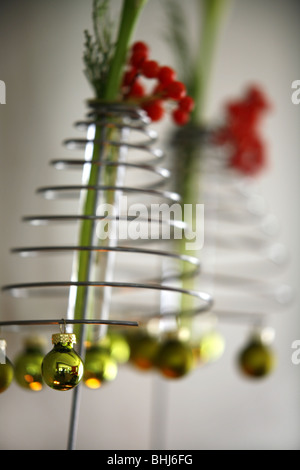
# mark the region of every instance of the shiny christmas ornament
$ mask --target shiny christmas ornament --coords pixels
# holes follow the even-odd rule
[[[109,331],[105,337],[101,341],[101,345],[109,350],[111,357],[115,359],[117,363],[122,364],[126,363],[129,359],[130,355],[130,348],[125,336],[120,333],[114,332]]]
[[[133,365],[142,370],[149,370],[155,366],[156,356],[158,349],[159,344],[157,338],[151,336],[144,333],[135,334],[129,335],[130,353],[130,361]]]
[[[14,375],[14,370],[13,366],[9,360],[6,356],[6,342],[4,339],[0,339],[0,393],[4,392],[10,385],[13,379]]]
[[[52,335],[52,342],[54,345],[53,349],[44,357],[42,364],[42,375],[45,382],[48,386],[56,390],[64,391],[69,390],[78,385],[82,378],[83,374],[83,363],[80,357],[73,348],[73,344],[76,342],[76,338],[75,334],[60,333]]]
[[[276,363],[276,359],[275,354],[268,342],[264,341],[262,337],[258,335],[253,335],[246,346],[238,355],[238,364],[241,372],[245,375],[249,377],[256,378],[262,378],[268,376],[272,372],[274,368]]]
[[[157,354],[156,361],[156,365],[158,369],[162,375],[168,378],[178,378],[182,377],[186,375],[194,368],[195,362],[193,354],[192,349],[188,344],[176,339],[171,338],[162,343]]]
[[[223,336],[219,332],[215,331],[211,331],[204,334],[201,338],[198,345],[193,349],[196,359],[200,364],[204,364],[209,363],[216,361],[223,355],[225,348],[225,342]]]
[[[25,343],[25,348],[24,352],[17,357],[14,363],[15,365],[15,376],[16,382],[22,387],[34,391],[38,391],[42,390],[43,386],[43,382],[41,368],[42,362],[44,357],[43,346],[43,340],[40,338],[28,338]]]
[[[87,349],[85,359],[83,381],[86,386],[91,389],[97,389],[101,387],[104,383],[112,381],[116,378],[118,370],[117,362],[111,355],[109,350],[104,347],[100,344],[95,344]]]

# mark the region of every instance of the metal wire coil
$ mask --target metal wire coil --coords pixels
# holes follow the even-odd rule
[[[80,121],[75,124],[76,128],[86,131],[92,126],[100,126],[106,129],[116,128],[122,131],[137,133],[139,142],[129,142],[127,137],[119,140],[109,139],[73,138],[65,141],[66,147],[74,149],[86,149],[88,145],[102,145],[126,150],[128,159],[124,161],[90,160],[86,158],[82,159],[66,159],[52,160],[51,164],[57,169],[61,170],[78,169],[84,170],[85,166],[94,165],[104,168],[120,168],[125,171],[138,170],[158,177],[158,181],[154,181],[151,186],[147,183],[136,186],[120,184],[116,185],[89,185],[83,184],[77,185],[46,186],[38,189],[37,193],[48,199],[54,199],[78,197],[83,191],[108,192],[133,195],[137,197],[144,196],[149,200],[153,197],[168,203],[180,202],[180,196],[174,191],[159,188],[169,180],[170,172],[165,168],[157,166],[156,161],[161,161],[164,156],[162,150],[152,148],[157,139],[156,133],[148,128],[149,122],[144,112],[134,107],[122,104],[102,103],[90,102],[91,110],[86,121]],[[135,289],[149,291],[158,291],[190,296],[198,301],[196,308],[185,314],[194,315],[205,312],[211,308],[213,301],[212,297],[205,292],[180,288],[176,283],[182,276],[179,269],[176,275],[156,277],[152,276],[150,280],[141,282],[137,281],[129,283],[126,279],[109,281],[99,280],[90,280],[84,283],[68,281],[34,282],[16,283],[4,286],[2,290],[18,297],[51,294],[58,290],[64,290],[66,294],[70,288],[82,286],[97,288],[113,288],[121,290]],[[38,246],[14,248],[11,252],[24,256],[38,256],[48,254],[76,253],[80,252],[121,254],[130,256],[134,254],[141,256],[141,266],[146,255],[163,259],[172,259],[181,263],[187,263],[191,268],[184,274],[192,277],[198,274],[201,267],[199,260],[192,256],[181,255],[168,249],[147,248],[141,248],[130,240],[126,240],[125,245],[111,244],[83,246],[77,245]],[[23,221],[35,225],[41,225],[53,223],[65,223],[89,220],[94,222],[107,220],[131,222],[135,218],[128,215],[117,214],[114,218],[95,214],[84,215],[80,214],[35,215],[23,217]],[[149,218],[143,221],[147,224],[167,225],[171,227],[185,229],[186,225],[183,220],[153,220]],[[130,151],[138,152],[138,161],[130,162]],[[177,316],[183,313],[178,309],[167,314]],[[123,118],[117,122],[112,118],[119,116]],[[154,240],[158,242],[163,240]]]
[[[213,311],[219,318],[263,324],[268,316],[277,312],[281,312],[291,301],[293,297],[292,288],[284,281],[284,275],[289,259],[288,250],[279,240],[279,223],[276,216],[272,213],[259,187],[259,183],[254,177],[242,175],[237,171],[228,167],[226,160],[226,151],[208,143],[208,150],[204,164],[204,178],[203,200],[205,205],[206,223],[207,232],[206,241],[208,248],[214,248],[214,261],[213,278],[215,303]],[[218,301],[218,292],[220,292],[222,301]],[[205,279],[205,268],[203,264],[203,276]]]

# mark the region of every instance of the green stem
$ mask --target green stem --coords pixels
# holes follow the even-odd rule
[[[198,144],[193,144],[191,141],[188,151],[186,149],[182,149],[185,153],[186,159],[185,157],[186,169],[185,176],[181,186],[182,206],[184,211],[184,206],[188,204],[192,206],[192,217],[188,224],[195,230],[197,226],[196,219],[196,204],[199,204],[201,200],[199,186],[199,151]],[[200,254],[198,250],[192,251],[186,249],[187,243],[191,243],[183,236],[179,241],[179,253],[199,258]],[[187,311],[193,308],[195,300],[194,297],[183,295],[181,299],[181,307],[182,311]],[[182,284],[182,289],[194,290],[195,278],[183,277]],[[184,277],[188,268],[187,264],[183,264],[182,271]],[[185,319],[181,324],[189,325],[190,321],[189,319]]]
[[[88,251],[82,251],[78,253],[75,266],[76,280],[79,282],[85,282],[89,281],[90,267],[90,261],[91,253]],[[79,246],[89,246],[93,245],[94,223],[92,220],[83,220],[80,225],[79,232]],[[78,287],[76,291],[76,296],[74,314],[75,319],[82,319],[86,317],[87,293],[87,287]],[[82,215],[88,216],[96,214],[97,192],[93,190],[86,190],[84,202],[83,201]],[[98,185],[100,168],[98,165],[92,165],[91,168],[88,183],[86,183],[90,186]],[[99,144],[94,143],[92,161],[98,161],[101,156],[101,148]],[[95,130],[95,140],[101,139],[102,131],[100,127]],[[82,327],[77,327],[77,335],[82,329]]]
[[[108,76],[103,98],[105,101],[112,101],[117,100],[122,71],[125,64],[129,42],[131,38],[139,15],[147,0],[124,0],[120,25],[115,53]],[[90,253],[87,251],[83,251],[78,254],[76,269],[77,282],[85,282],[89,281],[90,273]],[[86,317],[87,293],[88,289],[85,287],[78,287],[76,293],[74,315],[75,319],[81,319]],[[79,246],[92,246],[94,237],[94,223],[89,220],[82,220],[79,232]],[[82,209],[82,215],[95,215],[97,207],[97,191],[91,190],[87,190],[86,195]],[[99,161],[102,157],[102,149],[101,140],[103,133],[103,127],[97,126],[95,132],[95,141],[91,161]],[[88,186],[95,186],[99,183],[101,167],[98,165],[92,165],[89,174]]]
[[[205,109],[215,50],[221,21],[224,16],[224,12],[229,0],[198,0],[199,16],[202,20],[200,31],[198,54],[196,59],[191,89],[191,93],[195,102],[195,107],[190,122],[191,128],[194,132],[199,132],[201,127],[205,126]],[[200,181],[201,177],[201,143],[192,140],[179,152],[178,158],[182,160],[182,151],[185,155],[184,166],[185,171],[181,175],[182,179],[181,186],[182,205],[187,204],[193,204],[193,214],[195,214],[195,205],[201,201]],[[187,296],[182,296],[181,307],[183,311],[193,308],[194,304],[194,299]],[[190,254],[199,257],[202,253],[186,253],[186,240],[183,238],[180,243],[179,249],[181,254]],[[194,290],[195,279],[182,280],[182,288]],[[191,320],[183,318],[182,323],[188,325]],[[195,227],[195,221],[192,217],[190,224]]]
[[[194,76],[193,95],[195,102],[195,106],[192,118],[194,123],[202,125],[205,118],[205,108],[207,97],[209,81],[211,77],[213,60],[221,21],[223,20],[225,10],[228,4],[229,0],[198,0],[199,12],[199,16],[202,17],[202,26],[200,29],[199,47]]]
[[[129,43],[131,38],[137,21],[143,7],[144,7],[148,0],[124,0],[123,7],[115,54],[111,64],[110,70],[108,76],[107,84],[105,92],[105,99],[110,100],[114,100],[116,97],[120,86],[121,74],[126,58]]]

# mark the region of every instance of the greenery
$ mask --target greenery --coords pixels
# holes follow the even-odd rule
[[[205,107],[212,70],[218,36],[220,29],[221,23],[224,19],[224,15],[231,0],[194,0],[194,4],[196,9],[195,16],[197,19],[197,34],[199,34],[199,39],[197,43],[196,50],[193,50],[188,32],[190,31],[186,14],[184,7],[186,3],[179,0],[165,0],[163,3],[165,10],[165,15],[168,26],[165,35],[168,42],[173,50],[175,59],[177,62],[177,69],[181,79],[185,84],[189,95],[193,97],[195,102],[195,106],[190,123],[194,125],[203,125],[205,111]]]
[[[182,208],[186,204],[192,204],[194,208],[201,199],[201,156],[202,150],[201,133],[205,127],[206,101],[208,96],[214,58],[215,58],[216,46],[221,24],[224,19],[224,14],[230,0],[194,0],[195,14],[198,40],[194,49],[189,33],[191,29],[188,25],[188,20],[185,10],[185,2],[178,0],[165,0],[164,4],[166,20],[168,24],[166,37],[177,61],[177,71],[180,78],[185,84],[189,95],[194,99],[195,106],[188,124],[183,128],[177,131],[173,137],[174,150],[173,155],[173,172],[175,184],[175,190],[180,193]],[[182,296],[181,308],[183,312],[194,307],[194,299],[187,296]],[[197,257],[202,254],[186,252],[186,241],[183,237],[179,242],[178,250],[182,254],[192,254]],[[194,290],[194,280],[183,276],[182,288]],[[187,326],[190,320],[181,318],[182,323],[185,322]],[[193,217],[189,224],[195,228]]]
[[[94,100],[109,101],[117,101],[120,83],[124,66],[126,62],[127,53],[137,20],[147,0],[123,0],[119,27],[116,40],[113,39],[115,27],[109,20],[109,0],[93,0],[93,35],[85,30],[85,47],[83,59],[85,66],[85,73],[95,92]],[[76,281],[84,284],[90,280],[90,252],[86,250],[79,253],[76,266]],[[79,229],[79,246],[93,246],[94,230],[94,224],[92,220],[83,219]],[[76,293],[74,317],[82,320],[87,314],[86,310],[87,300],[87,287],[84,285],[77,288]],[[97,206],[97,192],[92,189],[88,189],[84,200],[81,214],[85,216],[95,216]],[[97,124],[95,132],[93,153],[90,161],[99,162],[102,157],[102,142],[103,127]],[[99,183],[101,165],[91,165],[87,187],[94,186]],[[110,177],[110,184],[113,185],[111,172]],[[113,151],[111,158],[116,158]]]
[[[110,15],[110,0],[94,0],[92,16],[93,22],[93,34],[86,30],[84,32],[85,39],[83,59],[85,67],[84,71],[87,78],[94,90],[96,98],[102,100],[117,100],[122,71],[126,60],[128,48],[136,23],[143,8],[148,0],[123,0],[118,34],[116,34],[116,23],[111,20]]]
[[[85,41],[83,59],[85,67],[84,71],[87,78],[93,88],[97,98],[101,99],[103,96],[109,70],[115,49],[115,42],[113,39],[113,33],[115,30],[115,25],[111,20],[109,14],[109,0],[94,0],[92,17],[93,21],[93,32],[94,36],[87,30],[84,31]]]

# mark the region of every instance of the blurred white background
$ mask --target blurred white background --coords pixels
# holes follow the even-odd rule
[[[221,325],[226,341],[226,351],[221,360],[207,368],[199,369],[180,381],[166,382],[153,373],[142,374],[126,366],[120,369],[117,380],[98,391],[83,390],[77,443],[77,449],[300,449],[300,365],[292,365],[292,341],[300,338],[298,283],[299,275],[299,194],[300,107],[291,103],[291,82],[300,78],[299,50],[299,20],[300,6],[297,0],[240,0],[233,2],[222,31],[210,88],[208,115],[212,120],[218,117],[224,101],[240,94],[249,82],[261,83],[274,106],[265,123],[265,132],[271,164],[261,183],[268,203],[281,222],[281,239],[289,248],[291,258],[286,280],[294,286],[297,294],[293,305],[281,315],[270,316],[276,331],[276,347],[279,359],[277,370],[267,380],[254,383],[240,376],[236,368],[235,357],[247,334],[247,327],[232,323]],[[20,222],[23,215],[57,212],[57,202],[44,201],[34,193],[37,187],[68,182],[70,177],[67,172],[59,173],[49,166],[49,160],[71,155],[62,145],[63,139],[74,136],[73,122],[85,116],[85,100],[91,96],[91,90],[82,72],[83,30],[91,27],[91,1],[69,0],[47,2],[42,0],[2,0],[0,6],[0,79],[5,81],[7,89],[6,104],[0,106],[0,229],[0,285],[27,280],[29,274],[34,279],[69,278],[69,266],[58,260],[22,260],[10,254],[9,249],[15,246],[60,244],[61,236],[75,238],[70,228],[34,228]],[[14,383],[0,398],[0,449],[65,449],[67,440],[71,395],[46,389],[36,394],[24,391]],[[150,44],[152,57],[162,63],[174,65],[174,57],[163,37],[165,22],[162,0],[149,0],[141,16],[134,37]],[[39,318],[40,314],[60,318],[65,315],[59,299],[45,301],[17,300],[0,295],[0,318]],[[4,333],[8,341],[8,354],[12,359],[21,347],[20,334]],[[193,0],[186,0],[184,4],[191,26],[190,35],[196,39]],[[155,397],[157,386],[166,399],[164,410],[160,412]],[[159,411],[161,419],[159,425],[155,418]],[[114,8],[121,2],[112,1]]]

